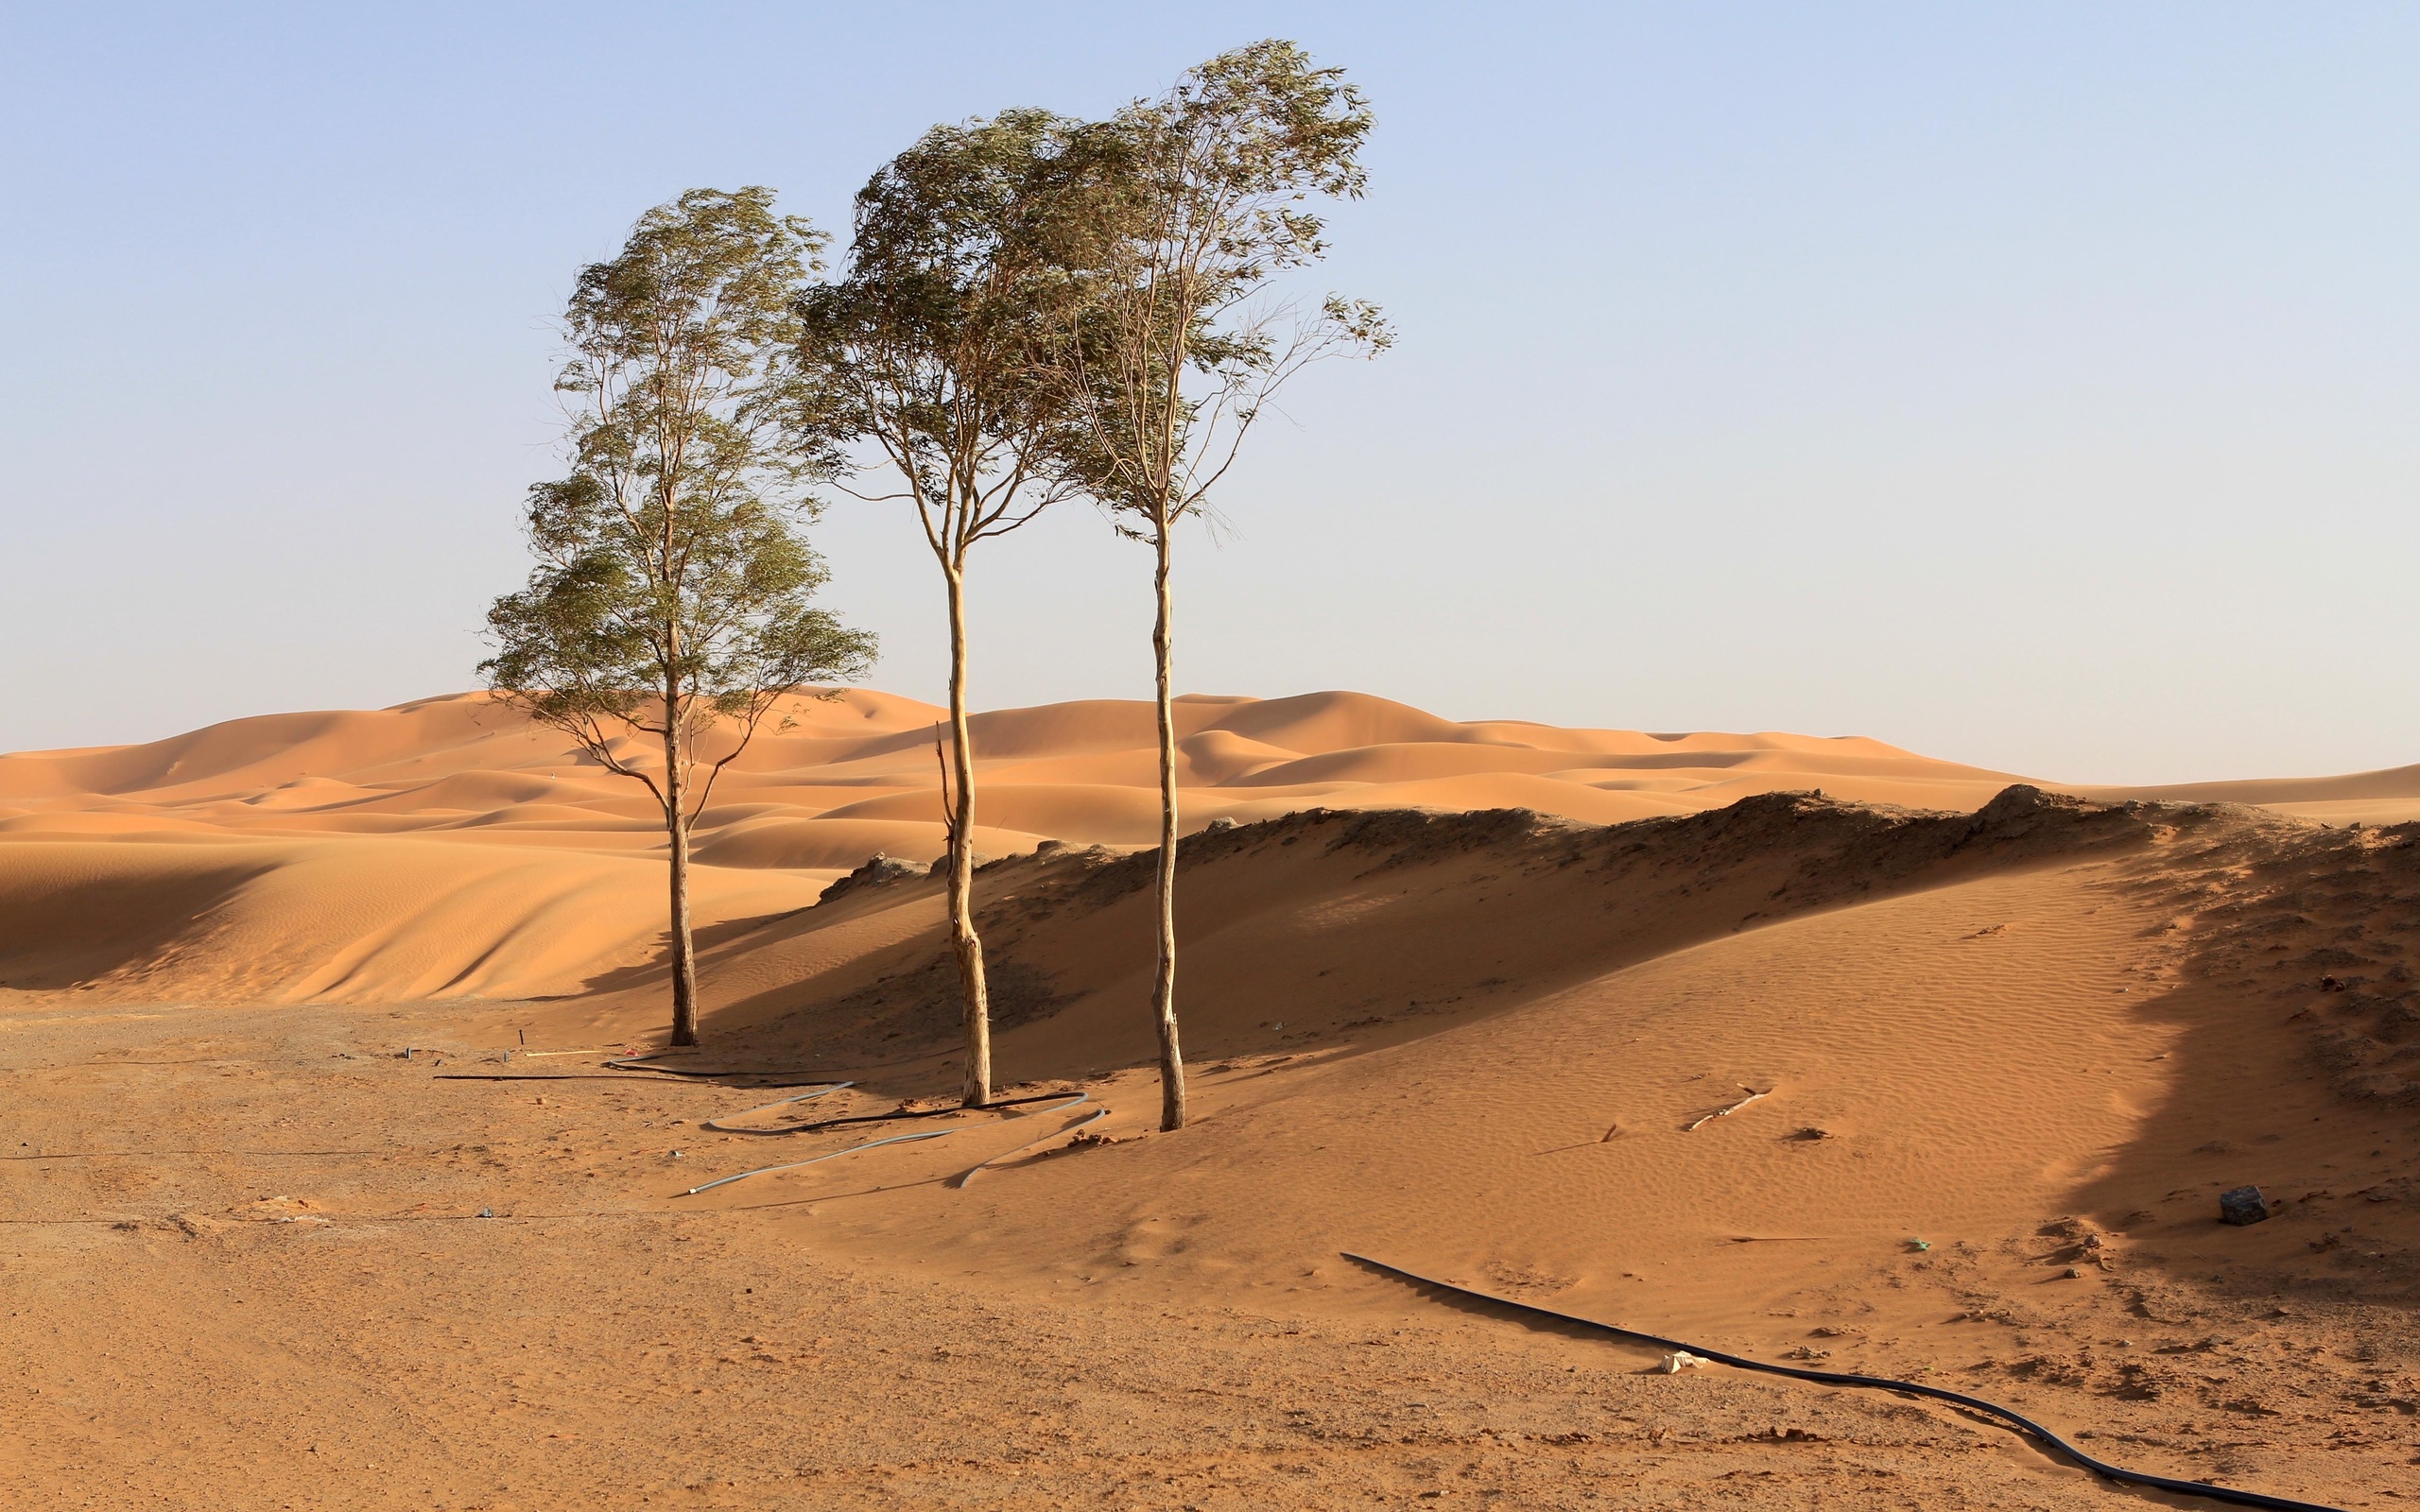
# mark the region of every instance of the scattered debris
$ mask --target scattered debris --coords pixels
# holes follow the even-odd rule
[[[1704,1114],[1685,1126],[1684,1132],[1693,1132],[1706,1124],[1736,1112],[1770,1095],[1772,1088],[1763,1091],[1742,1085],[1739,1089],[1748,1095],[1737,1101]]]
[[[1931,1246],[1928,1240],[1911,1237],[1905,1242],[1910,1250],[1914,1252],[1928,1252]]]

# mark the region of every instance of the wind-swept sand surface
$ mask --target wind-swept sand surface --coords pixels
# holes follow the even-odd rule
[[[144,746],[0,756],[0,901],[16,921],[0,938],[0,984],[254,1002],[521,997],[580,991],[599,972],[649,961],[660,938],[661,820],[643,788],[579,757],[563,738],[475,694],[386,709],[244,719]],[[1524,807],[1597,824],[1700,810],[1774,789],[1820,787],[1837,796],[1919,806],[1972,809],[2007,782],[2005,775],[1928,760],[1869,740],[1564,730],[1508,721],[1459,725],[1366,695],[1333,693],[1273,700],[1181,699],[1186,824],[1263,819],[1309,807]],[[829,701],[803,697],[723,775],[698,837],[700,917],[713,924],[811,905],[826,885],[878,851],[926,863],[943,849],[933,739],[943,710],[880,693],[851,691]],[[1158,837],[1155,737],[1150,704],[1099,701],[984,713],[974,721],[982,775],[977,846],[994,856],[1031,850],[1042,841],[1146,845]]]
[[[1184,1033],[1199,1070],[1194,1126],[1161,1136],[1149,1061],[1149,707],[1102,703],[985,715],[981,905],[999,998],[998,1066],[1038,1112],[884,1120],[786,1135],[717,1132],[947,1106],[956,1015],[934,879],[825,885],[876,849],[921,862],[938,850],[928,707],[863,693],[820,706],[735,771],[706,842],[705,1044],[685,1079],[604,1067],[602,1050],[661,1040],[661,869],[642,802],[483,700],[244,722],[150,747],[0,758],[0,1283],[15,1429],[0,1438],[0,1487],[28,1505],[595,1507],[2097,1506],[2127,1499],[1996,1428],[1920,1401],[1703,1370],[1652,1374],[1653,1352],[1458,1306],[1344,1260],[1350,1249],[1517,1298],[1768,1358],[1930,1381],[2019,1406],[2120,1463],[2350,1505],[2396,1505],[2420,1478],[2420,825],[2342,829],[2240,803],[2088,802],[1854,739],[1634,734],[1446,721],[1356,696],[1186,701],[1189,825],[1234,817],[1182,850]],[[2268,1223],[2220,1226],[2217,1193],[2255,1181],[2278,1204]],[[940,1130],[697,1194],[714,1177]],[[2393,775],[2319,801],[2399,802]]]

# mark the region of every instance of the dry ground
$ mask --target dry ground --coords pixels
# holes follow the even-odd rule
[[[1523,1298],[1751,1353],[1933,1380],[2022,1407],[2127,1464],[2354,1506],[2420,1500],[2420,1197],[2410,951],[2420,939],[2420,834],[2333,831],[2237,809],[2085,805],[2017,792],[1970,819],[1784,797],[1613,829],[1508,816],[1303,815],[1202,840],[1186,864],[1199,1123],[1158,1136],[1139,1005],[1134,860],[1062,849],[987,869],[984,901],[1003,961],[1030,972],[1000,1047],[1006,1074],[1092,1101],[1039,1119],[954,1118],[760,1140],[699,1127],[797,1093],[742,1074],[687,1082],[608,1071],[575,1050],[643,1038],[661,1008],[646,974],[555,1000],[247,1007],[43,991],[0,997],[0,1284],[11,1430],[0,1442],[0,1490],[26,1506],[538,1507],[2098,1506],[2129,1500],[1996,1428],[1915,1400],[1703,1371],[1654,1375],[1650,1351],[1452,1305],[1342,1260],[1352,1247]],[[861,1068],[857,1087],[746,1122],[883,1109],[950,1087],[947,1005],[933,997],[933,885],[917,879],[744,924],[717,938],[707,1067]],[[956,1132],[684,1196],[701,1179],[935,1126]],[[2214,1222],[2215,1193],[2247,1179],[2282,1199],[2277,1219],[2241,1230]],[[1687,1128],[1741,1086],[1770,1094],[1731,1117]]]

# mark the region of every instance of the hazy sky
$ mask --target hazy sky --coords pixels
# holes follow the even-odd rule
[[[0,748],[139,740],[248,713],[385,704],[473,684],[483,606],[523,577],[522,490],[557,471],[551,324],[579,265],[611,254],[637,214],[692,185],[772,184],[787,208],[843,232],[850,193],[928,124],[1025,104],[1099,114],[1225,46],[1285,34],[1357,77],[1376,107],[1369,200],[1339,214],[1324,285],[1381,301],[1401,330],[1394,352],[1306,377],[1223,492],[1233,539],[1188,541],[1180,571],[1181,685],[1255,696],[1356,687],[1462,718],[1866,734],[1942,756],[2082,782],[2308,773],[2420,762],[2420,8],[2349,4],[1333,6],[587,5],[9,7],[0,9],[0,527],[6,527]],[[978,705],[1149,695],[1148,558],[1074,508],[978,558]],[[878,686],[940,696],[939,583],[906,516],[842,501],[817,529],[839,610],[885,638]]]

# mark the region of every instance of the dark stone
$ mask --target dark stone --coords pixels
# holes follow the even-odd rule
[[[819,903],[831,902],[863,887],[881,885],[918,874],[919,869],[910,863],[879,852],[850,873],[828,885],[819,896]]]
[[[2247,1185],[2223,1193],[2219,1199],[2221,1222],[2236,1226],[2245,1226],[2267,1220],[2272,1214],[2269,1203],[2256,1186]]]

